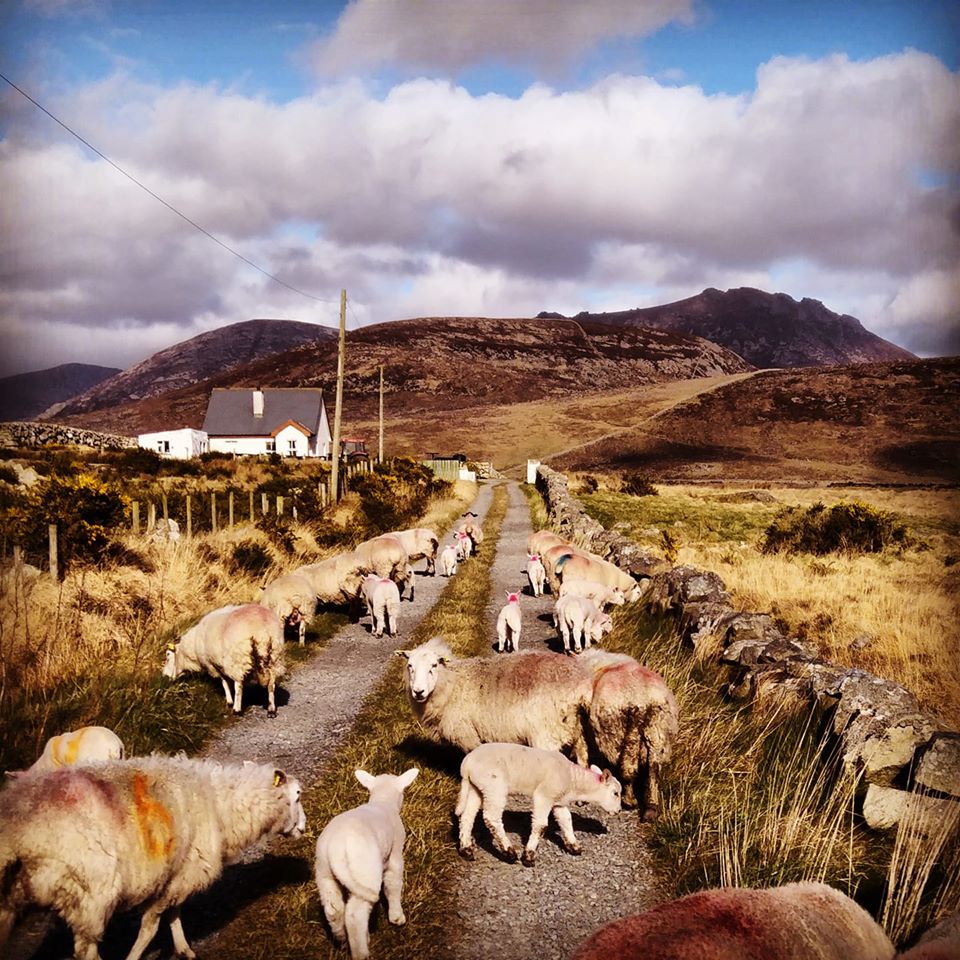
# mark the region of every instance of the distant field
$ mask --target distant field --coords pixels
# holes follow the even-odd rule
[[[578,493],[590,514],[610,528],[616,524],[630,537],[661,552],[671,544],[676,550],[676,563],[690,563],[719,573],[742,609],[766,611],[783,621],[791,632],[817,644],[824,658],[893,679],[910,689],[952,729],[960,729],[960,667],[955,654],[960,645],[957,598],[960,591],[960,490],[902,490],[771,487],[755,494],[776,497],[776,502],[730,500],[754,495],[735,488],[658,485],[659,496],[631,497],[603,487],[595,493]],[[767,526],[782,506],[858,500],[891,512],[905,525],[914,543],[905,549],[870,555],[811,555],[761,554],[758,547]]]

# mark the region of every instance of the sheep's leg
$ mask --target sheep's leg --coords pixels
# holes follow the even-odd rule
[[[369,920],[373,905],[357,896],[351,895],[347,901],[345,911],[345,922],[350,952],[352,960],[366,960],[369,956],[368,934]]]
[[[301,619],[298,626],[298,634],[299,646],[305,646],[306,619]]]
[[[647,774],[646,793],[643,816],[644,821],[652,821],[658,817],[660,809],[660,795],[659,786],[660,764],[651,762],[647,766]]]
[[[519,621],[512,635],[512,644],[514,652],[518,652],[521,632],[521,625]]]
[[[576,735],[571,747],[574,760],[577,764],[583,767],[588,767],[589,753],[587,743],[582,728],[578,725]]]
[[[139,960],[156,934],[159,927],[160,921],[164,908],[155,904],[148,907],[143,915],[138,935],[136,940],[125,960]]]
[[[507,798],[506,790],[486,790],[483,795],[483,820],[491,834],[495,846],[506,858],[510,862],[516,862],[518,858],[518,852],[505,833],[502,818]]]
[[[559,827],[565,849],[571,854],[578,855],[582,854],[582,848],[577,839],[573,829],[571,811],[565,806],[558,805],[553,807],[552,812]]]
[[[7,942],[15,924],[16,914],[14,910],[0,906],[0,951]]]
[[[624,807],[636,807],[638,803],[634,784],[639,772],[641,743],[638,721],[631,710],[624,710],[623,715],[623,737],[621,742],[619,762],[619,771],[623,786],[621,802]]]
[[[345,910],[345,903],[342,890],[339,883],[331,875],[321,876],[317,875],[317,884],[323,910],[334,938],[341,942],[346,938],[346,930],[344,918]]]
[[[74,932],[74,960],[100,960],[99,950],[96,942]]]
[[[193,960],[196,956],[186,939],[183,929],[179,905],[171,910],[169,917],[169,924],[175,950],[177,956],[184,957],[188,960]]]
[[[482,806],[482,796],[472,784],[468,784],[468,791],[462,811],[459,816],[459,852],[465,859],[474,860],[476,849],[473,839],[473,829],[476,816]]]
[[[536,857],[536,850],[548,821],[551,806],[549,800],[542,794],[535,792],[532,799],[531,832],[522,856],[522,861],[525,866],[534,866]]]
[[[225,677],[221,677],[221,680],[226,701],[229,707],[233,705],[233,696],[228,683],[228,679]]]
[[[399,632],[399,610],[398,606],[390,604],[392,605],[388,608],[389,632],[392,637],[396,637]]]
[[[271,668],[271,673],[267,688],[268,692],[268,716],[274,717],[277,713],[277,710],[275,700],[275,691],[276,679]]]
[[[403,925],[406,921],[401,902],[403,882],[403,864],[402,847],[393,853],[384,868],[383,885],[388,907],[388,919],[390,923],[397,925]]]
[[[242,710],[242,701],[243,681],[238,679],[234,681],[234,689],[233,710],[235,714],[240,714]]]
[[[498,620],[497,627],[497,633],[498,639],[497,648],[498,652],[503,652],[506,640],[506,627],[504,623]]]
[[[577,653],[581,652],[582,646],[583,622],[579,619],[575,621],[572,630],[572,635],[574,643],[574,648]]]

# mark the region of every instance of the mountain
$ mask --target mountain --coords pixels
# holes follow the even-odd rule
[[[817,300],[806,298],[798,301],[783,293],[772,294],[752,288],[739,288],[726,291],[708,288],[698,295],[666,305],[597,314],[582,312],[574,319],[620,326],[642,326],[702,337],[729,348],[758,368],[801,367],[913,359],[910,352],[867,331],[855,317],[834,313]],[[558,316],[545,313],[539,316]]]
[[[794,370],[764,370],[678,404],[636,429],[556,458],[551,464],[561,470],[641,470],[654,478],[694,482],[737,479],[751,481],[803,480],[848,483],[907,483],[919,481],[955,484],[960,480],[960,425],[955,414],[960,405],[960,357]]]
[[[437,317],[390,322],[362,328],[347,335],[344,411],[349,423],[377,418],[380,365],[384,367],[386,404],[391,416],[418,418],[426,423],[460,416],[459,410],[494,407],[551,398],[560,406],[572,397],[631,388],[639,385],[745,371],[751,369],[739,356],[724,348],[696,337],[668,332],[562,320]],[[319,386],[326,390],[328,407],[332,411],[336,372],[337,342],[314,342],[231,369],[167,393],[103,409],[80,412],[65,408],[56,419],[84,426],[126,434],[180,426],[200,427],[212,387]]]
[[[52,368],[0,378],[0,420],[32,420],[52,406],[68,400],[120,372],[118,368],[78,363],[67,363]]]
[[[254,319],[237,323],[199,335],[165,349],[98,384],[63,406],[57,413],[62,416],[78,415],[112,408],[186,387],[263,357],[278,354],[306,343],[319,343],[338,339],[337,330],[313,324],[287,320]]]

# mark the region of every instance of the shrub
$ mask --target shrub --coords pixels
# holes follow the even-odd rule
[[[295,550],[296,538],[289,525],[289,519],[285,516],[278,516],[273,513],[268,513],[256,519],[256,527],[264,533],[273,545],[286,554],[292,556]]]
[[[891,513],[871,507],[861,502],[841,503],[827,508],[821,501],[808,508],[789,507],[779,511],[765,532],[761,550],[766,553],[783,551],[810,553],[820,555],[837,551],[877,553],[892,545],[905,546],[908,540],[906,528]]]
[[[599,485],[597,478],[591,475],[587,475],[582,478],[583,489],[588,493],[596,493]]]
[[[633,472],[635,473],[624,474],[621,483],[621,492],[635,496],[653,496],[658,495],[658,492],[650,480],[648,476],[640,472]]]
[[[12,467],[4,463],[0,463],[0,480],[17,486],[19,483],[19,478],[16,470]]]
[[[272,557],[268,549],[262,544],[255,541],[243,541],[234,546],[230,562],[230,568],[235,573],[242,574],[246,573],[255,577],[260,577],[272,566]]]
[[[149,449],[137,447],[124,449],[111,459],[117,469],[128,473],[133,472],[149,476],[157,476],[163,463],[162,459],[157,452]]]

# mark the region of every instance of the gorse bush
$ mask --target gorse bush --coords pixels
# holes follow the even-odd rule
[[[807,508],[789,507],[780,511],[766,530],[761,546],[763,553],[784,551],[809,553],[818,555],[842,551],[854,553],[878,553],[891,546],[905,546],[908,540],[906,528],[891,513],[871,507],[861,502],[841,503],[828,508],[821,501]]]
[[[640,472],[624,473],[621,483],[621,492],[635,496],[654,496],[658,495],[658,491],[647,476]]]
[[[272,557],[268,549],[261,543],[254,541],[244,541],[234,545],[230,561],[230,566],[233,571],[239,573],[245,573],[258,577],[265,573],[272,564]]]
[[[16,485],[19,484],[19,478],[15,469],[7,464],[0,464],[0,481]]]

